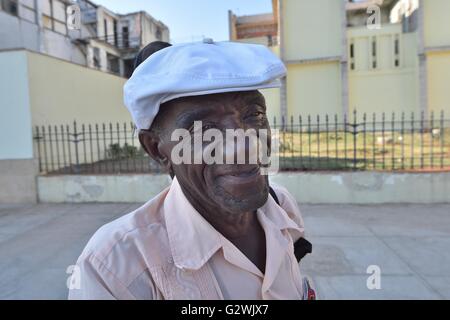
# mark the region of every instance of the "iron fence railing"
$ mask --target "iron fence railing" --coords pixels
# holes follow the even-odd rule
[[[422,113],[418,116],[412,113],[370,115],[362,114],[360,118],[355,111],[350,117],[326,116],[301,116],[278,119],[274,118],[272,122],[273,138],[279,139],[279,164],[281,170],[370,170],[393,171],[435,171],[450,170],[450,120],[445,119],[443,111],[437,116],[433,113],[426,115]],[[39,171],[43,174],[102,174],[156,172],[162,171],[158,164],[149,158],[140,145],[138,139],[134,134],[134,127],[132,123],[82,124],[74,123],[70,125],[48,126],[39,126],[34,128],[34,136],[36,155],[39,161]]]

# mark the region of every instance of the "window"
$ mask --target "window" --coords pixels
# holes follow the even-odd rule
[[[107,69],[112,73],[119,74],[120,70],[119,63],[119,57],[107,53]]]
[[[273,46],[273,39],[272,35],[267,35],[268,42],[268,46],[271,47]]]
[[[107,39],[108,35],[108,26],[107,21],[108,20],[104,19],[104,38],[105,36],[104,40],[107,41],[108,37]]]
[[[162,31],[160,27],[158,25],[156,29],[156,33],[155,35],[158,40],[162,40]]]
[[[21,19],[28,21],[32,23],[36,23],[36,15],[35,4],[34,0],[23,0],[21,1],[20,2],[20,7],[19,9],[20,13],[19,15]]]
[[[127,26],[123,26],[125,27],[122,27],[122,42],[123,48],[129,48],[129,28]]]
[[[53,15],[54,31],[55,31],[59,33],[66,34],[67,33],[66,26],[66,20],[67,22],[66,13],[66,6],[63,2],[59,1],[53,1]]]
[[[113,28],[114,36],[114,45],[117,46],[118,46],[118,41],[117,26],[117,20],[114,20]]]
[[[400,66],[400,40],[399,35],[395,35],[394,40],[394,66],[395,68],[399,68]]]
[[[376,38],[373,38],[372,41],[372,46],[371,44],[372,52],[372,69],[376,69],[377,67],[377,43]]]
[[[355,47],[353,41],[350,45],[350,68],[351,70],[355,70],[355,49],[354,51]]]
[[[10,14],[16,16],[18,16],[18,0],[0,0],[1,9]]]
[[[95,68],[100,68],[100,49],[96,47],[94,47],[93,50],[93,64]]]
[[[44,27],[48,29],[65,35],[67,34],[66,17],[66,4],[58,0],[43,0],[42,6],[43,22]]]

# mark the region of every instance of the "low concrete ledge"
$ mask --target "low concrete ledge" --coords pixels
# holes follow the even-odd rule
[[[388,173],[366,172],[344,172],[322,173],[280,173],[269,178],[272,182],[285,186],[300,203],[322,204],[335,203],[370,204],[395,203],[414,203],[418,204],[437,203],[450,203],[450,173]],[[144,202],[153,197],[170,184],[170,177],[166,175],[141,174],[143,175],[79,175],[39,176],[37,180],[38,184],[38,197],[40,202]]]
[[[378,204],[389,203],[413,203],[417,204],[438,203],[450,203],[450,173],[391,173],[369,172],[347,172],[319,173],[284,173],[273,176],[270,180],[276,183],[285,186],[300,203],[324,203]]]
[[[33,159],[13,159],[9,160],[0,160],[0,204],[12,204],[35,203],[37,202],[37,189],[36,185],[37,161]]]
[[[38,198],[40,202],[69,203],[92,202],[145,202],[153,197],[170,184],[171,179],[168,175],[156,174],[158,175],[145,174],[140,175],[74,175],[38,176]]]

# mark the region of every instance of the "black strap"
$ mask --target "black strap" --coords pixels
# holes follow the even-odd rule
[[[304,238],[299,238],[294,244],[294,253],[296,258],[298,262],[305,256],[309,253],[312,253],[312,244]],[[272,197],[280,207],[280,203],[278,198],[275,192],[272,187],[269,186],[269,192]]]
[[[298,262],[302,259],[308,254],[311,254],[312,252],[312,244],[304,238],[299,238],[294,244],[294,254]]]
[[[272,187],[269,186],[269,192],[272,197],[279,206],[280,206],[280,203],[278,198],[275,192]]]

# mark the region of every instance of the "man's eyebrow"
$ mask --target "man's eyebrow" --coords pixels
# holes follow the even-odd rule
[[[190,126],[196,121],[202,120],[205,116],[210,114],[211,110],[207,108],[198,108],[200,109],[196,109],[188,111],[187,111],[177,116],[176,121],[176,126],[182,128],[186,128]]]

